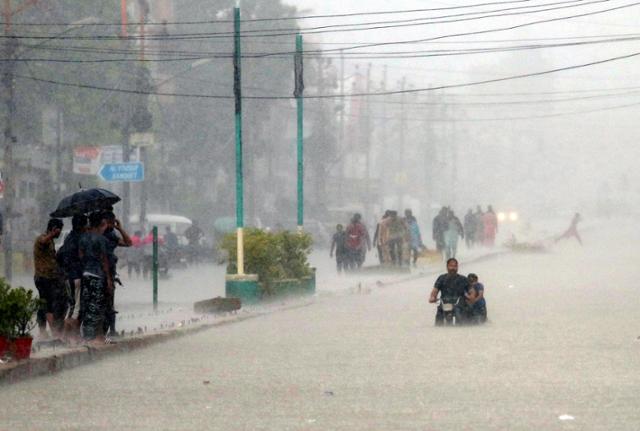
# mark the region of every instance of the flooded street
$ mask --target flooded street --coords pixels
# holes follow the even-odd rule
[[[366,1],[320,0],[0,0],[0,121],[4,138],[0,144],[0,431],[142,430],[503,431],[640,431],[640,227],[639,112],[640,0]]]
[[[434,328],[434,307],[426,301],[435,276],[373,290],[370,294],[320,297],[313,305],[265,316],[226,326],[84,367],[0,389],[0,429],[224,429],[323,429],[552,430],[633,430],[640,421],[640,374],[640,321],[635,283],[640,275],[635,262],[638,251],[638,234],[625,222],[614,222],[586,233],[584,249],[573,243],[561,244],[548,254],[512,254],[469,265],[461,264],[461,272],[476,272],[485,284],[490,323],[483,327]],[[613,240],[625,245],[608,249]]]

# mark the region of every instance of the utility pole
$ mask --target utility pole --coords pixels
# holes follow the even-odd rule
[[[339,145],[337,151],[339,153],[345,152],[345,113],[346,109],[344,89],[345,77],[345,67],[344,50],[340,49],[340,54],[340,101],[341,105],[340,116]],[[344,164],[344,160],[340,164],[339,178],[343,178],[345,169]],[[344,204],[344,200],[341,200],[340,205]],[[344,196],[341,193],[340,196]]]
[[[400,133],[400,141],[398,158],[399,164],[398,162],[397,177],[399,210],[402,210],[404,203],[404,190],[403,186],[406,181],[406,174],[404,170],[405,136],[406,120],[406,96],[404,92],[406,85],[406,76],[401,79],[401,110]]]
[[[424,121],[425,137],[424,152],[425,182],[425,192],[426,198],[424,202],[429,202],[431,203],[436,201],[435,197],[434,178],[433,172],[434,172],[436,156],[435,149],[435,138],[432,124],[429,121],[429,116],[432,115],[432,109],[428,108]],[[431,218],[431,205],[426,206],[427,217]],[[435,100],[431,95],[427,95],[427,100]]]
[[[7,281],[12,281],[13,243],[13,226],[16,183],[14,169],[13,150],[17,140],[13,128],[16,110],[14,81],[15,61],[17,42],[11,35],[11,20],[12,14],[9,0],[5,0],[4,6],[5,34],[7,38],[5,48],[5,57],[8,61],[4,61],[4,72],[2,78],[2,82],[5,89],[6,121],[4,133],[4,172],[3,177],[5,182],[4,199],[4,218],[5,224],[3,232],[4,236],[4,275]]]
[[[145,27],[147,7],[144,3],[144,0],[140,0],[140,63],[139,71],[140,75],[140,82],[142,83],[144,79],[145,57]],[[146,177],[141,183],[140,210],[140,223],[144,226],[146,221],[147,211],[147,184],[148,180]],[[146,146],[141,146],[139,150],[139,155],[140,159],[139,161],[146,165]],[[140,97],[146,97],[145,95]]]
[[[242,127],[242,102],[241,79],[241,67],[240,8],[235,6],[234,11],[234,88],[235,110],[236,165],[236,216],[237,238],[237,275],[244,275],[244,198],[243,175],[243,150]]]
[[[449,135],[451,139],[452,162],[451,181],[451,204],[454,208],[456,204],[457,194],[458,164],[458,151],[455,133],[455,123],[452,122],[455,116],[451,116],[452,120],[449,124],[449,128],[450,132]]]
[[[7,281],[12,281],[13,243],[13,227],[16,185],[13,155],[14,146],[18,141],[14,133],[14,127],[16,111],[15,90],[15,80],[16,57],[18,42],[13,36],[12,29],[12,19],[14,15],[37,3],[37,0],[31,0],[14,10],[12,9],[11,0],[4,0],[2,11],[2,16],[5,24],[4,28],[5,40],[5,61],[3,65],[2,82],[5,89],[6,122],[4,132],[4,171],[3,175],[5,183],[4,200],[4,253],[5,277]]]
[[[373,150],[372,140],[371,119],[371,97],[366,97],[365,126],[365,139],[367,147],[366,151],[365,182],[365,191],[366,201],[369,206],[369,215],[373,214],[374,205],[372,196],[371,195],[371,154]],[[367,74],[366,92],[367,94],[371,93],[371,80],[372,64],[368,63]]]
[[[302,232],[304,223],[304,137],[303,128],[304,124],[303,109],[303,94],[304,90],[303,71],[303,42],[302,35],[298,34],[296,37],[296,51],[294,64],[295,74],[295,94],[297,105],[297,224],[299,232]]]
[[[381,160],[386,160],[388,156],[387,133],[387,105],[382,100],[382,117],[383,119],[380,124],[380,131],[381,147],[380,156]],[[383,78],[381,82],[381,90],[383,93],[386,92],[387,86],[387,65],[384,65],[383,72]],[[386,193],[387,192],[386,187],[383,187],[383,183],[382,178],[390,178],[389,174],[381,172],[379,175],[379,189]],[[386,162],[385,164],[380,164],[386,166]]]
[[[63,182],[62,157],[64,141],[63,132],[64,127],[63,124],[63,114],[59,107],[58,107],[56,111],[56,175],[55,173],[57,191],[60,195],[63,190]]]
[[[130,137],[130,127],[131,109],[128,102],[124,108],[125,111],[123,120],[121,141],[123,162],[128,163],[130,160],[130,154],[131,150],[129,141]],[[129,224],[131,205],[131,184],[128,182],[123,182],[122,187],[122,219],[125,224]],[[121,0],[121,36],[125,51],[127,48],[128,29],[127,6],[127,0]],[[144,221],[140,220],[141,225]]]

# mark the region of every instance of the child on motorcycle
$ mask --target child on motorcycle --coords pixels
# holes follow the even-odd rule
[[[484,297],[484,285],[480,283],[477,275],[471,272],[467,277],[471,286],[475,291],[475,296],[467,298],[467,303],[470,305],[472,313],[472,320],[478,324],[484,324],[487,320],[487,314],[486,301]]]

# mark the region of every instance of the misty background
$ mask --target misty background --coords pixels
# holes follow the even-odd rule
[[[305,205],[309,230],[320,224],[325,232],[338,222],[345,223],[353,212],[361,212],[370,227],[386,208],[413,208],[425,230],[440,205],[451,205],[459,214],[479,204],[507,211],[518,210],[524,218],[567,216],[575,212],[602,215],[637,212],[638,183],[636,135],[638,56],[543,75],[470,86],[457,85],[578,66],[637,52],[640,11],[631,1],[543,1],[482,2],[366,1],[242,1],[243,100],[246,214],[248,226],[295,226],[295,117],[293,63],[296,31],[304,35],[305,123]],[[43,228],[47,216],[61,197],[82,186],[105,186],[127,196],[123,186],[104,183],[94,174],[79,174],[74,167],[80,148],[122,147],[146,162],[146,182],[133,185],[122,218],[142,212],[188,215],[210,231],[216,218],[233,216],[235,205],[235,156],[233,120],[232,1],[128,1],[126,35],[121,24],[120,1],[58,1],[29,4],[12,18],[11,34],[5,33],[5,51],[12,40],[17,44],[16,56],[3,63],[15,68],[16,120],[14,126],[14,240],[18,249],[29,253],[33,236]],[[153,134],[153,144],[138,154],[127,145],[132,134],[140,132]],[[553,20],[502,31],[497,30],[543,20]],[[405,89],[405,94],[374,95]],[[440,37],[429,42],[396,43]],[[451,35],[487,31],[476,35]]]

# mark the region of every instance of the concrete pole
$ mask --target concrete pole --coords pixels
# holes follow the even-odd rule
[[[242,103],[241,80],[241,64],[240,17],[240,8],[235,6],[234,11],[234,84],[235,106],[235,126],[236,148],[236,215],[237,237],[237,271],[238,275],[244,275],[244,198],[243,175],[243,150],[242,127]]]
[[[4,31],[8,41],[5,46],[5,57],[8,61],[4,62],[4,69],[2,77],[2,82],[5,89],[5,102],[7,113],[7,117],[4,132],[4,167],[3,178],[5,183],[4,198],[4,219],[5,225],[3,230],[4,254],[4,275],[7,281],[12,281],[13,245],[13,216],[16,184],[14,170],[13,149],[18,140],[14,135],[13,125],[15,120],[15,89],[14,74],[16,65],[15,60],[17,41],[11,37],[12,33],[11,25],[13,12],[11,6],[11,0],[4,0],[2,15],[5,23]]]

